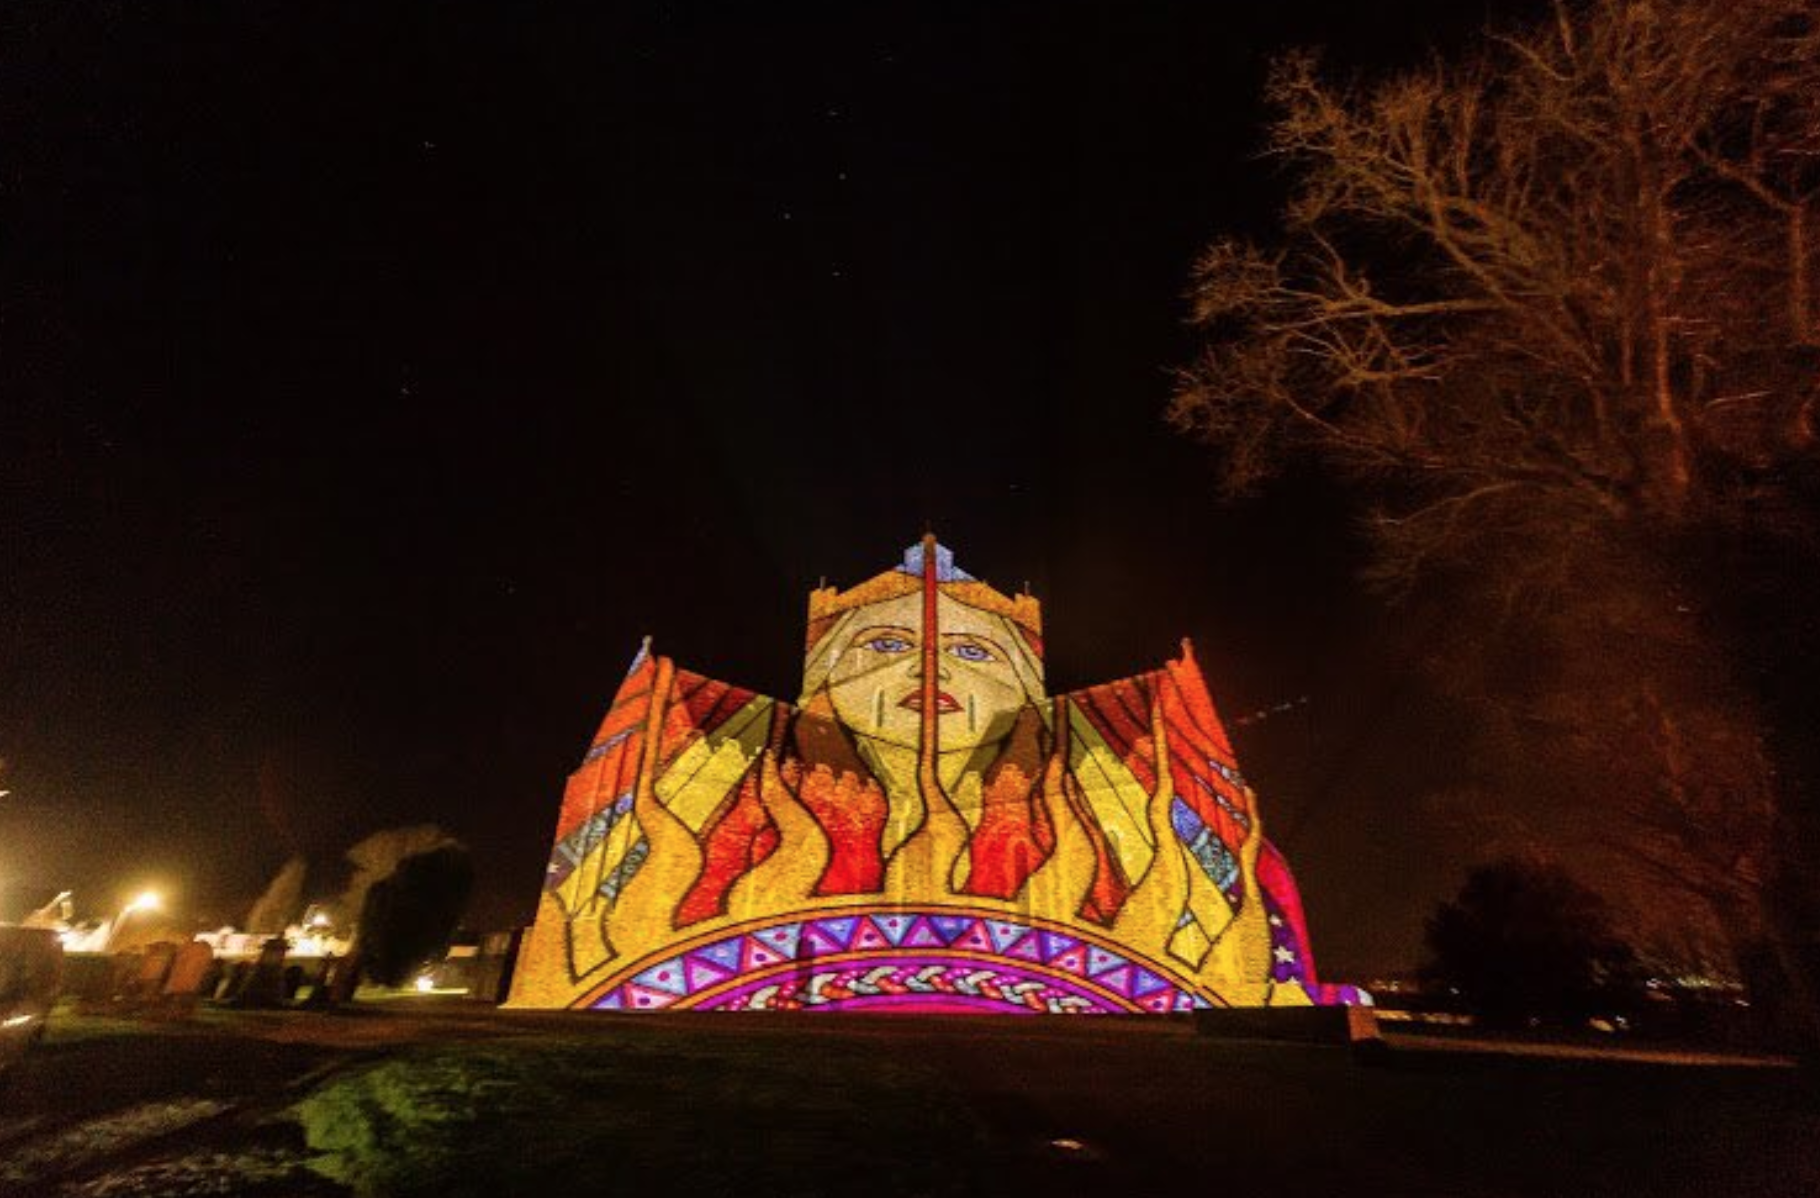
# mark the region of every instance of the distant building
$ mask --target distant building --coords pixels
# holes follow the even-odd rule
[[[1263,836],[1255,796],[1244,782],[1191,652],[1148,673],[1057,697],[1045,693],[1040,605],[1028,595],[1010,598],[960,570],[932,535],[907,551],[902,564],[849,590],[811,593],[802,695],[794,706],[710,679],[641,649],[594,742],[565,788],[538,916],[523,943],[510,1005],[540,1008],[1129,1013],[1359,1001],[1358,991],[1317,983],[1300,901],[1287,864]]]

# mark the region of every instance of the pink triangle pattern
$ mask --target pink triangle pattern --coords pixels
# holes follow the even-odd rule
[[[1131,986],[1131,966],[1120,966],[1101,974],[1097,975],[1094,980],[1102,986],[1119,994],[1129,995]]]
[[[1033,932],[1004,950],[1004,955],[1011,958],[1043,963],[1041,951],[1041,939],[1039,934]]]
[[[675,995],[642,987],[628,982],[623,988],[623,1005],[626,1010],[653,1010],[662,1009],[671,1005],[677,1000]]]
[[[872,920],[861,919],[849,947],[856,949],[877,949],[890,946],[891,942]]]
[[[984,952],[995,952],[995,947],[983,923],[976,921],[954,940],[953,947],[959,949]]]
[[[739,972],[743,974],[787,959],[755,938],[743,938]]]
[[[902,947],[945,947],[946,942],[926,918],[918,918],[899,942]]]

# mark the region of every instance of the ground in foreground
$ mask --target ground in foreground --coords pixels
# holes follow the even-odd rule
[[[57,1196],[607,1194],[877,1195],[1361,1193],[1461,1195],[1820,1194],[1820,1108],[1793,1070],[1429,1050],[1405,1039],[1368,1062],[1339,1047],[1209,1039],[1178,1021],[538,1015],[394,1004],[329,1013],[206,1012],[182,1024],[146,1024],[62,1016],[0,1100],[0,1194]]]

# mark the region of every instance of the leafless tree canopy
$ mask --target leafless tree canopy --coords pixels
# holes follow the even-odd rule
[[[1403,594],[1445,578],[1463,613],[1443,667],[1453,688],[1496,701],[1513,728],[1547,729],[1605,789],[1598,800],[1631,816],[1623,835],[1634,857],[1723,907],[1743,907],[1761,880],[1777,786],[1753,689],[1709,635],[1715,546],[1748,544],[1759,559],[1815,538],[1806,501],[1820,464],[1820,281],[1820,9],[1808,0],[1585,0],[1534,29],[1487,37],[1475,56],[1367,84],[1328,81],[1308,52],[1278,62],[1267,88],[1276,115],[1267,150],[1294,182],[1275,244],[1216,241],[1196,264],[1190,296],[1205,351],[1180,374],[1169,418],[1214,447],[1227,489],[1249,491],[1298,454],[1311,454],[1354,482],[1369,504],[1377,583]]]
[[[1820,193],[1820,20],[1807,0],[1745,0],[1724,4],[1600,0],[1584,11],[1563,9],[1555,26],[1495,40],[1473,62],[1437,65],[1365,88],[1325,84],[1310,53],[1278,62],[1268,89],[1278,115],[1268,147],[1296,176],[1280,248],[1221,241],[1208,248],[1194,273],[1193,320],[1210,334],[1206,354],[1182,375],[1171,418],[1222,449],[1228,486],[1243,490],[1274,469],[1288,444],[1310,446],[1350,472],[1396,482],[1405,501],[1381,513],[1389,569],[1418,568],[1425,557],[1543,502],[1554,520],[1678,519],[1706,504],[1744,501],[1778,463],[1813,454],[1816,390],[1815,209]]]

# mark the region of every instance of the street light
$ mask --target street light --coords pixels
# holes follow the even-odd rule
[[[135,897],[125,905],[111,925],[103,945],[103,952],[111,947],[117,934],[129,916],[139,911],[156,910],[161,907],[162,900],[156,891],[146,890]]]

